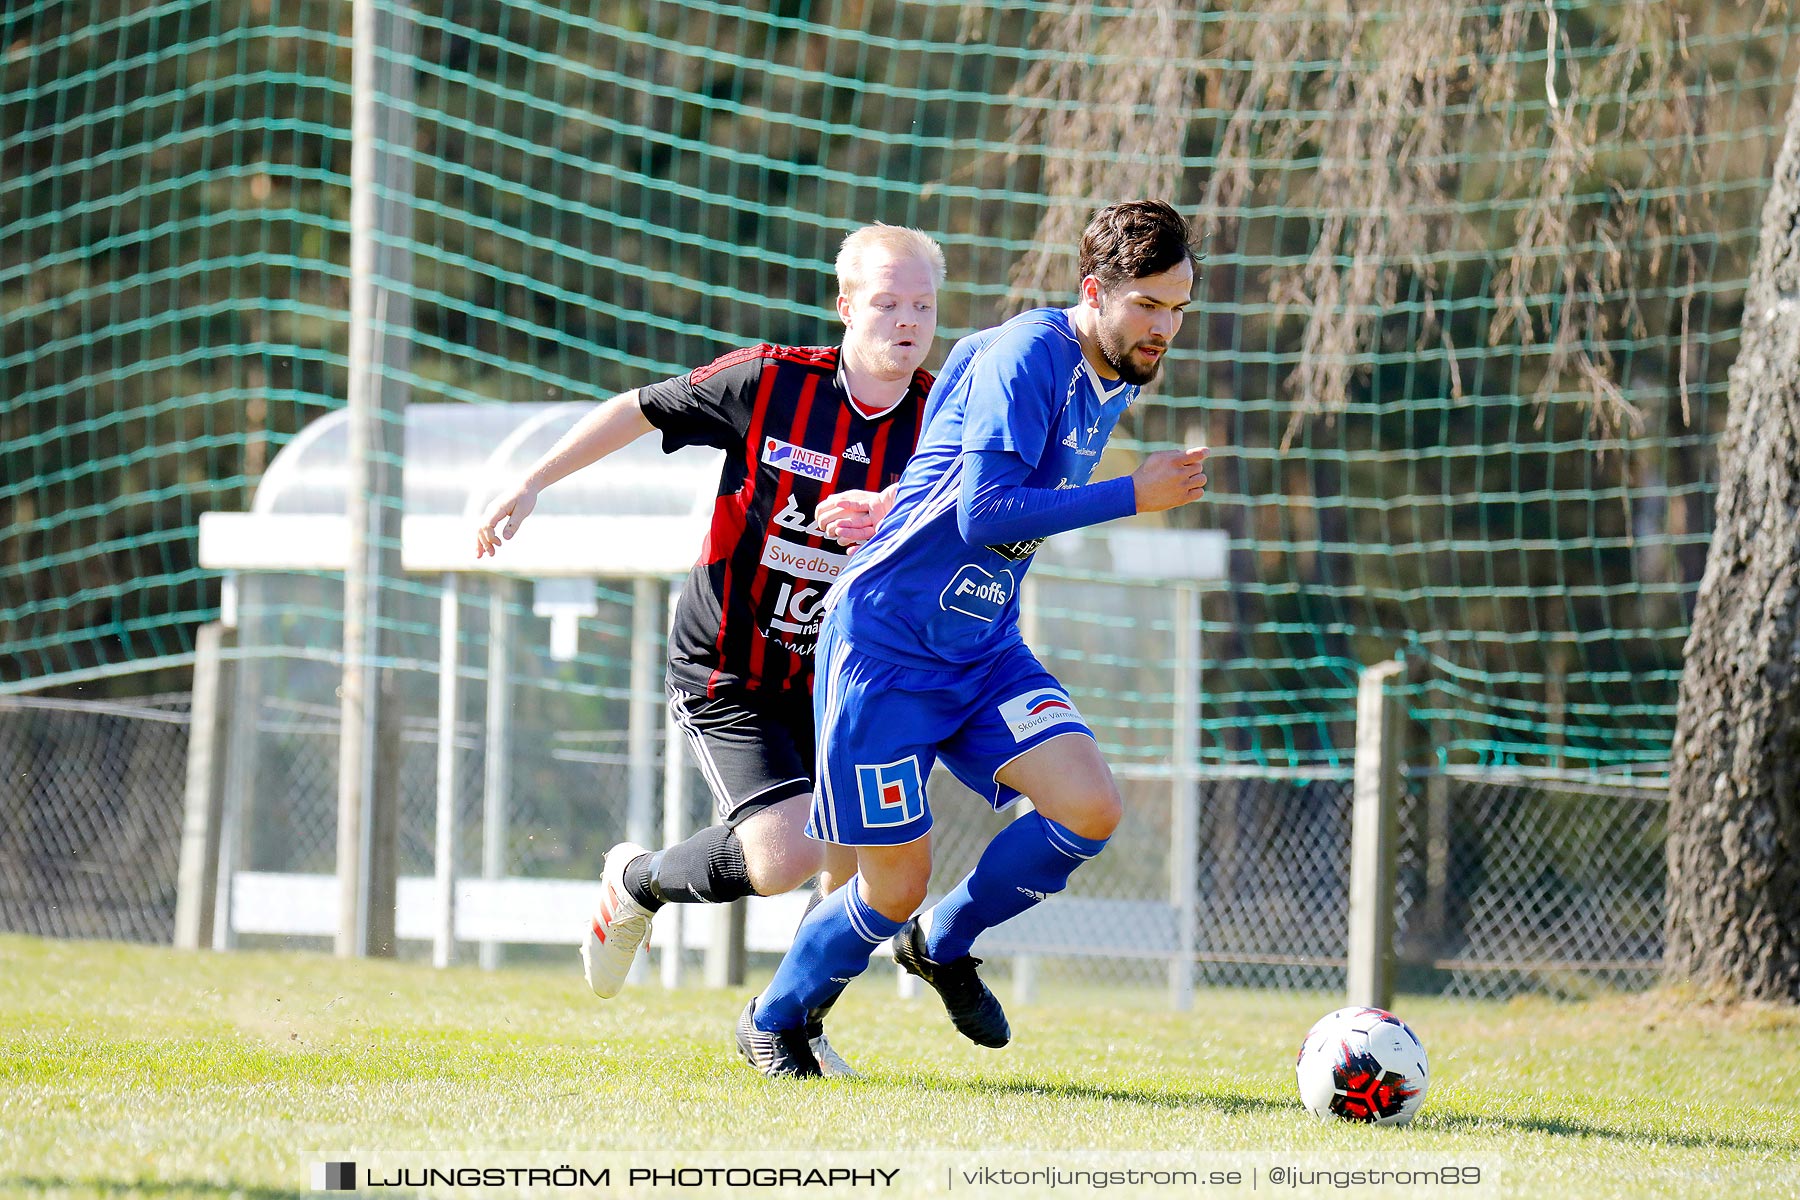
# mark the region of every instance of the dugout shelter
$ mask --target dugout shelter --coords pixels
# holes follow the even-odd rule
[[[437,750],[435,814],[402,813],[436,827],[430,877],[402,874],[397,885],[397,936],[432,939],[439,962],[450,961],[457,940],[479,942],[484,960],[495,961],[501,944],[545,940],[544,916],[584,902],[585,882],[509,877],[516,778],[515,687],[538,666],[575,660],[580,621],[600,615],[601,580],[628,593],[629,678],[598,689],[624,702],[588,708],[623,713],[623,745],[612,754],[570,752],[553,776],[569,790],[606,786],[626,792],[628,837],[657,841],[663,633],[671,591],[695,560],[711,508],[723,454],[698,448],[667,456],[649,435],[610,455],[602,469],[578,472],[543,492],[530,519],[496,557],[476,560],[472,529],[486,503],[593,408],[583,401],[486,405],[413,403],[405,411],[400,595],[396,599],[400,669],[437,666],[435,729],[412,733]],[[349,413],[341,409],[311,423],[273,459],[246,513],[206,513],[200,520],[200,563],[225,572],[223,624],[234,633],[235,700],[221,709],[217,870],[212,943],[227,947],[241,934],[328,936],[337,924],[335,878],[304,867],[311,856],[263,846],[270,828],[288,828],[288,849],[321,839],[307,830],[332,823],[328,797],[281,796],[284,772],[269,761],[273,692],[301,725],[309,712],[329,721],[343,571],[351,543],[346,514]],[[459,819],[472,790],[480,794],[481,868],[458,871]],[[520,652],[521,626],[534,618],[547,628],[547,653]],[[458,748],[480,765],[478,783],[458,769]],[[603,771],[580,769],[623,765],[624,779]],[[469,696],[464,680],[481,682],[482,697]],[[463,644],[476,643],[476,662],[464,661]]]

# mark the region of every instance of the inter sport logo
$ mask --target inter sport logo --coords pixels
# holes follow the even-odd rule
[[[773,438],[764,438],[762,461],[780,470],[823,482],[829,482],[835,474],[838,462],[835,456],[814,451]]]
[[[1022,742],[1039,731],[1063,723],[1083,724],[1083,720],[1065,692],[1055,688],[1039,688],[1007,700],[999,706],[999,712],[1013,733],[1016,741]]]

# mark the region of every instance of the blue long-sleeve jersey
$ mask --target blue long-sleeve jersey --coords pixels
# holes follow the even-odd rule
[[[1130,479],[1087,483],[1114,426],[1139,393],[1137,387],[1098,376],[1082,354],[1070,311],[1040,308],[957,342],[932,390],[919,446],[902,475],[896,503],[869,542],[855,554],[829,596],[833,619],[858,650],[904,665],[933,669],[972,663],[1019,639],[1018,587],[1043,536],[1135,512],[1135,499]]]

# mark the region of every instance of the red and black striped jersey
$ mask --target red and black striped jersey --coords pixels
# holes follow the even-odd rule
[[[723,688],[810,689],[824,595],[847,561],[846,550],[814,525],[815,509],[831,493],[856,489],[878,491],[897,481],[916,444],[932,376],[919,369],[899,404],[873,415],[847,392],[839,366],[839,349],[779,347],[765,344],[735,351],[691,372],[638,390],[644,416],[662,432],[665,453],[698,443],[727,451],[708,536],[678,603],[670,647],[670,678],[709,697]]]

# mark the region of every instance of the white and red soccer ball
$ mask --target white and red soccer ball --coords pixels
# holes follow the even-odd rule
[[[1340,1119],[1365,1123],[1399,1125],[1411,1121],[1423,1103],[1429,1084],[1428,1057],[1420,1039],[1405,1023],[1385,1009],[1349,1006],[1322,1017],[1307,1034],[1296,1059],[1297,1080],[1302,1102],[1320,1120]]]

